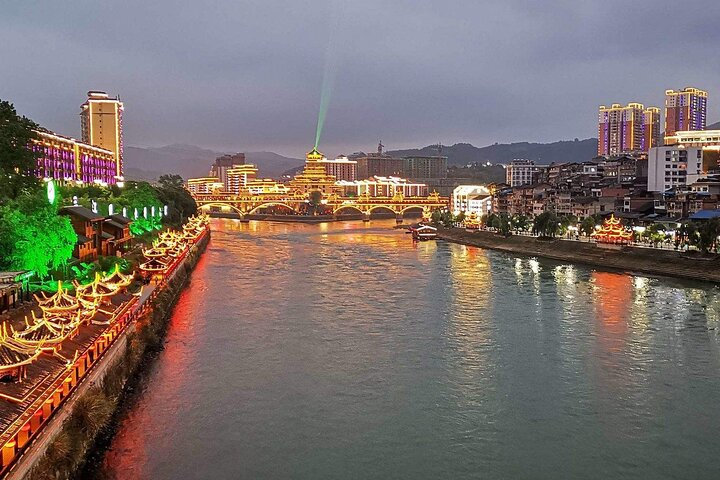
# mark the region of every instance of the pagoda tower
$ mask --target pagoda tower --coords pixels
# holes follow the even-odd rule
[[[312,191],[319,191],[324,195],[329,195],[338,193],[340,189],[336,184],[336,177],[332,175],[328,175],[323,161],[325,157],[316,147],[306,154],[306,162],[303,171],[297,175],[289,183],[291,189],[299,193],[306,194]]]

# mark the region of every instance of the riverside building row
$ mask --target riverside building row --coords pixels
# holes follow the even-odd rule
[[[532,182],[513,186],[509,184],[475,185],[462,185],[456,188],[452,200],[452,210],[456,213],[462,212],[480,215],[491,213],[533,217],[549,210],[559,215],[574,215],[580,219],[597,214],[607,215],[611,213],[634,222],[651,221],[677,222],[690,218],[708,218],[720,215],[720,168],[717,163],[720,149],[720,132],[710,134],[707,138],[717,138],[713,145],[708,139],[702,146],[676,145],[651,149],[649,156],[631,156],[599,157],[591,161],[548,165],[534,173]]]

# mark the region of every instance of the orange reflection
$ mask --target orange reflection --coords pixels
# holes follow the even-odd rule
[[[599,338],[604,340],[606,349],[613,352],[621,350],[624,346],[628,331],[628,325],[629,309],[632,304],[633,290],[632,278],[630,275],[596,271],[591,274],[591,280],[595,287],[594,302],[595,316],[599,326],[603,331]]]

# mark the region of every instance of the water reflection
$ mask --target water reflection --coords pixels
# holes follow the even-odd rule
[[[212,243],[173,314],[168,341],[104,461],[101,474],[117,478],[477,478],[480,472],[490,478],[714,478],[720,474],[715,458],[720,417],[714,413],[720,393],[718,323],[720,319],[720,294],[710,286],[606,272],[534,258],[522,258],[444,242],[414,242],[401,231],[393,230],[394,220],[310,225],[215,220]]]

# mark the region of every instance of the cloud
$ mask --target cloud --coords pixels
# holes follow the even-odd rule
[[[300,156],[313,142],[328,41],[333,42],[339,67],[322,139],[327,153],[372,150],[378,139],[396,147],[468,141],[481,145],[497,141],[546,141],[595,135],[597,104],[634,101],[661,105],[665,89],[693,85],[710,90],[710,121],[720,117],[713,94],[720,91],[720,63],[713,61],[720,34],[713,21],[720,16],[720,4],[710,0],[685,2],[682,6],[663,0],[510,1],[346,0],[312,1],[225,1],[195,2],[131,0],[120,2],[30,0],[6,4],[0,23],[0,52],[3,62],[0,98],[12,100],[20,111],[61,134],[79,135],[78,112],[87,89],[102,89],[121,96],[126,104],[126,142],[131,145],[186,143],[227,150],[273,150]],[[342,11],[339,28],[332,34],[333,12]]]

